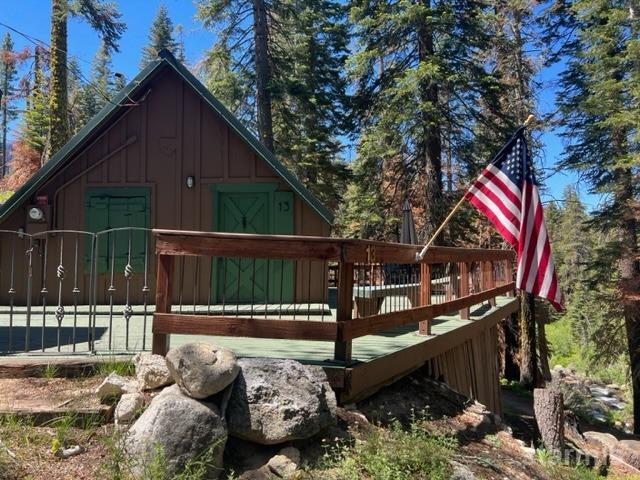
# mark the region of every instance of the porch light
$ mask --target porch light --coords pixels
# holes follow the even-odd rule
[[[192,189],[195,185],[195,177],[191,175],[190,175],[186,177],[186,185],[188,189]]]

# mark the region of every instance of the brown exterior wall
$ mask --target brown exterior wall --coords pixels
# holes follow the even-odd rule
[[[86,230],[85,205],[85,190],[91,187],[149,187],[151,192],[150,226],[159,228],[212,231],[214,224],[212,184],[249,183],[278,183],[277,191],[290,191],[288,185],[237,136],[175,72],[166,69],[152,81],[147,99],[138,106],[130,108],[100,134],[91,145],[69,162],[65,168],[50,179],[36,195],[47,195],[52,206],[52,229],[69,230]],[[294,195],[294,234],[329,236],[329,225],[298,196]],[[11,276],[11,254],[14,236],[0,233],[0,304],[7,305]],[[63,256],[67,259],[63,295],[66,302],[72,301],[73,263],[75,235],[64,234]],[[14,255],[13,272],[13,285],[16,290],[16,303],[24,303],[24,280],[27,269],[24,255]],[[0,225],[1,230],[15,230],[25,227],[27,208],[26,203]],[[45,245],[37,245],[34,251],[34,289],[41,290],[42,251]],[[58,260],[48,253],[47,287],[52,297],[57,290],[55,271]],[[98,286],[98,301],[104,301],[109,279],[107,275],[100,275]],[[185,271],[183,287],[192,299],[194,272]],[[77,280],[81,293],[80,303],[88,304],[86,274]],[[116,288],[116,301],[124,301],[124,281],[122,277]],[[317,288],[312,293],[312,302],[321,300],[324,287],[315,281]],[[138,292],[142,289],[143,279],[135,275],[130,290]],[[202,296],[206,290],[207,279],[201,267],[199,285]],[[48,246],[59,256],[59,239],[53,238]],[[187,189],[185,181],[188,174],[196,178],[194,189]],[[322,275],[319,264],[311,273],[316,276]],[[82,259],[85,242],[79,239]],[[155,269],[152,265],[150,276],[152,285]],[[57,292],[51,301],[57,303]],[[153,289],[149,297],[153,304]],[[310,295],[305,290],[304,301]]]

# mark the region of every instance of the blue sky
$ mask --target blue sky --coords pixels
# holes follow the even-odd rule
[[[141,49],[146,44],[149,27],[161,2],[166,6],[174,23],[183,25],[185,51],[188,65],[195,63],[214,40],[214,35],[203,28],[194,18],[196,8],[191,0],[127,0],[116,2],[128,27],[120,42],[121,51],[113,55],[113,67],[116,72],[123,73],[128,80],[137,75]],[[0,21],[43,41],[49,43],[50,2],[46,0],[4,0],[0,12]],[[69,23],[69,54],[77,59],[81,68],[88,74],[91,61],[98,46],[99,39],[85,22],[73,18]],[[548,112],[554,109],[555,81],[562,65],[541,72],[540,78],[545,86],[540,96],[540,112]],[[577,177],[573,173],[559,172],[546,179],[546,189],[543,193],[544,201],[560,197],[566,184],[577,184]],[[556,131],[543,133],[543,167],[552,168],[562,151],[562,143]],[[596,207],[598,198],[594,195],[588,195],[584,186],[578,186],[581,197],[589,207]],[[17,47],[34,46],[29,41],[11,32]],[[0,34],[4,35],[6,29],[0,25]]]

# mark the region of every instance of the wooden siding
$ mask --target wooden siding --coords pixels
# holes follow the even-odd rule
[[[84,206],[85,190],[90,187],[148,187],[151,192],[150,227],[210,231],[215,224],[211,184],[277,182],[279,191],[291,191],[287,184],[239,138],[228,127],[173,70],[165,70],[153,80],[145,100],[136,107],[131,107],[99,134],[90,146],[73,158],[38,191],[36,195],[48,195],[52,208],[51,229],[84,230],[87,225]],[[329,236],[329,225],[299,197],[294,195],[294,234]],[[7,304],[8,279],[11,266],[11,237],[0,233],[0,304]],[[25,255],[17,255],[15,266],[16,303],[24,303]],[[0,227],[5,230],[24,228],[27,208],[26,204],[14,212]],[[101,274],[98,283],[98,301],[104,301],[109,277]],[[208,279],[204,270],[199,281],[200,301],[206,302],[206,286]],[[47,284],[55,285],[55,259],[48,270]],[[116,302],[123,302],[123,278],[116,287]],[[73,241],[65,241],[64,257],[73,256]],[[193,275],[186,271],[184,289],[193,289]],[[78,283],[83,296],[88,292],[87,274]],[[64,302],[70,302],[72,285],[68,281],[64,290]],[[142,278],[134,275],[133,291],[141,291]],[[155,279],[155,258],[151,255],[149,278]],[[196,180],[194,188],[188,190],[185,180],[191,174]],[[36,245],[34,262],[40,258],[44,245]],[[320,298],[324,287],[316,283],[315,297]],[[34,286],[34,298],[38,298],[40,286],[38,282]],[[307,280],[298,279],[299,288]],[[81,242],[81,259],[85,243]],[[305,278],[309,272],[302,272]]]

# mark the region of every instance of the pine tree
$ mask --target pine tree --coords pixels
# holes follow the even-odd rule
[[[51,31],[51,36],[49,58],[50,65],[49,128],[50,143],[46,153],[47,157],[61,148],[66,142],[70,136],[68,114],[68,91],[67,84],[68,74],[67,23],[69,15],[80,17],[86,20],[93,29],[100,33],[102,39],[108,50],[118,50],[117,43],[125,28],[125,24],[119,21],[120,15],[113,4],[97,0],[52,0]]]
[[[0,129],[1,139],[2,156],[0,159],[0,177],[4,178],[8,170],[8,166],[9,156],[7,150],[7,141],[8,127],[9,123],[17,117],[17,109],[15,105],[16,95],[16,80],[17,70],[16,65],[17,59],[14,50],[13,42],[9,33],[5,33],[0,50],[0,88],[2,91],[2,102],[0,107],[1,123]]]
[[[177,60],[184,64],[186,60],[184,40],[184,29],[181,24],[177,24],[174,29],[175,38],[177,39],[175,42],[176,44],[173,52]]]
[[[47,76],[45,70],[46,61],[45,54],[41,47],[35,47],[34,54],[32,80],[29,87],[29,92],[26,102],[26,109],[23,115],[22,121],[23,121],[21,137],[27,147],[34,150],[40,158],[43,163],[45,150],[48,143],[49,125],[49,106],[47,100],[48,93],[47,84]]]
[[[351,74],[355,84],[356,117],[360,119],[357,162],[360,168],[378,176],[380,182],[384,176],[379,169],[385,165],[393,165],[396,188],[420,198],[424,213],[422,237],[428,238],[439,225],[446,212],[446,203],[443,190],[443,160],[446,155],[454,159],[462,158],[471,125],[484,116],[480,99],[488,99],[498,86],[483,61],[478,61],[479,52],[491,47],[491,33],[486,3],[473,1],[451,2],[432,0],[416,2],[402,2],[357,0],[352,3],[350,16],[355,28],[356,43],[351,61]]]
[[[84,126],[92,118],[107,104],[119,89],[121,84],[116,85],[116,79],[112,71],[111,64],[111,54],[104,42],[102,42],[94,57],[92,63],[91,74],[89,80],[82,88],[80,103],[80,126]]]
[[[67,75],[67,19],[68,7],[67,0],[52,0],[51,26],[50,77],[49,125],[50,143],[46,157],[56,151],[64,145],[69,136],[67,109],[68,108]]]
[[[347,176],[346,166],[340,159],[342,145],[338,137],[348,133],[351,129],[348,113],[347,79],[344,74],[348,38],[346,24],[346,11],[340,3],[329,0],[297,0],[285,3],[280,19],[282,24],[290,26],[285,31],[275,30],[271,33],[275,43],[281,50],[277,56],[278,64],[275,70],[278,74],[280,88],[272,101],[273,129],[276,141],[275,151],[291,169],[325,205],[332,209],[338,208]]]
[[[84,90],[83,86],[77,73],[80,68],[76,60],[72,58],[68,63],[68,73],[67,77],[68,95],[68,117],[70,133],[73,135],[84,126],[83,98]]]
[[[344,7],[334,0],[279,0],[271,3],[257,0],[250,5],[235,1],[203,0],[198,3],[198,16],[206,27],[215,30],[218,41],[208,52],[202,64],[200,75],[216,96],[255,131],[265,146],[275,152],[317,196],[331,208],[338,206],[347,171],[340,159],[342,148],[339,138],[349,132],[347,84],[343,73],[348,39]]]
[[[622,306],[625,323],[633,393],[635,433],[640,433],[640,300],[640,266],[638,262],[637,224],[638,194],[637,174],[640,163],[640,143],[638,139],[638,126],[640,122],[640,65],[638,61],[640,21],[634,9],[625,4],[616,4],[603,0],[588,1],[578,0],[569,5],[563,4],[555,10],[557,23],[570,27],[563,32],[568,40],[562,53],[568,56],[567,67],[561,76],[561,91],[558,97],[561,124],[568,142],[560,167],[577,171],[588,183],[594,193],[606,194],[604,202],[594,214],[592,221],[604,235],[612,231],[612,236],[605,245],[597,249],[592,267],[597,268],[601,280],[617,287],[618,301]]]
[[[166,49],[172,52],[179,59],[183,60],[183,46],[174,39],[173,35],[174,29],[172,21],[164,4],[161,4],[150,28],[148,37],[149,43],[142,49],[142,56],[140,64],[141,70],[151,62],[157,59],[158,53],[161,50]]]
[[[197,5],[197,16],[207,28],[214,30],[218,40],[210,52],[216,55],[229,53],[231,72],[244,84],[244,74],[249,74],[254,86],[251,92],[251,98],[246,100],[255,102],[255,114],[252,122],[262,143],[267,149],[274,151],[273,117],[272,106],[272,91],[278,88],[273,72],[274,61],[273,55],[286,50],[275,45],[273,38],[270,34],[270,30],[282,28],[286,32],[280,20],[281,4],[278,0],[268,3],[264,0],[252,0],[251,4],[236,0],[198,0]]]

